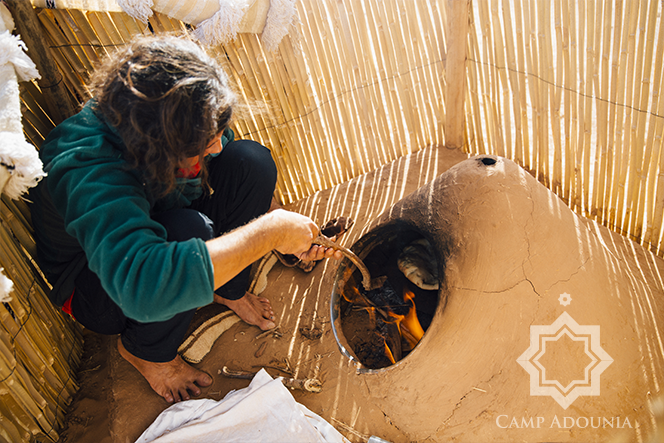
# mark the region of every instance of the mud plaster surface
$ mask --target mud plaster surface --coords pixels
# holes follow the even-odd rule
[[[203,390],[202,397],[221,399],[231,390],[246,387],[249,381],[228,379],[218,372],[224,366],[254,371],[276,360],[288,358],[296,378],[318,376],[324,383],[323,392],[316,394],[292,391],[295,399],[323,417],[354,443],[364,441],[372,434],[393,442],[420,441],[529,441],[535,434],[510,433],[491,425],[498,414],[523,415],[545,413],[553,402],[549,397],[529,398],[526,373],[514,363],[512,354],[494,358],[495,363],[460,366],[458,360],[446,363],[433,362],[425,376],[416,370],[408,377],[409,368],[420,356],[392,369],[392,378],[384,374],[370,379],[358,375],[350,361],[340,353],[330,325],[330,295],[339,262],[324,261],[308,274],[276,264],[268,274],[268,283],[262,294],[272,301],[283,336],[279,339],[268,337],[256,340],[260,330],[240,322],[223,334],[203,361],[195,366],[215,377],[213,385]],[[119,356],[113,338],[86,333],[86,351],[79,376],[81,387],[68,416],[60,442],[133,442],[168,404],[153,392],[139,373]],[[357,222],[339,241],[349,248],[368,231],[373,220],[395,203],[468,157],[463,153],[442,148],[427,148],[366,175],[292,204],[288,208],[310,216],[320,224],[336,216],[350,216]],[[530,309],[539,313],[538,301],[530,302],[534,287],[544,293],[561,282],[528,279],[530,263],[521,263],[508,275],[495,276],[469,271],[472,282],[457,278],[449,283],[451,294],[447,302],[446,314],[458,313],[458,317],[448,322],[438,333],[454,336],[450,329],[473,321],[472,315],[480,315],[477,306],[485,304],[498,314],[484,326],[486,331],[475,331],[475,342],[486,333],[496,335],[508,301],[495,296],[488,305],[476,295],[480,293],[507,293],[516,288],[516,296],[524,296],[524,307],[517,317]],[[652,298],[650,307],[635,306],[624,293],[625,312],[646,309],[662,314],[664,262],[634,243],[587,220],[578,219],[589,243],[599,241],[605,245],[610,266],[626,269],[634,285],[642,285]],[[610,350],[614,361],[638,361],[645,342],[651,347],[651,370],[662,383],[661,344],[647,332],[640,334],[641,339]],[[624,392],[625,381],[617,381],[611,402],[624,401],[623,411],[635,404]],[[431,386],[430,391],[441,399],[432,403],[430,398],[417,393],[412,384],[420,381]],[[420,412],[414,405],[413,391],[434,406],[435,411]],[[578,430],[565,430],[549,441],[578,441]],[[528,414],[512,400],[519,396],[536,402]],[[520,342],[510,345],[518,355],[528,347],[528,337],[516,334]],[[650,388],[653,374],[631,374],[627,377],[646,379],[638,388]],[[308,339],[299,331],[303,328],[322,330],[319,339]],[[617,284],[614,269],[606,272],[607,285]],[[473,348],[465,356],[457,352],[454,357],[473,362]],[[512,372],[500,370],[508,359],[515,368]],[[435,379],[448,378],[455,370],[459,377],[441,383]],[[584,275],[579,268],[570,271],[568,278]],[[503,350],[497,337],[488,347]],[[510,219],[493,219],[493,224],[509,224]],[[607,418],[617,410],[605,404]],[[408,424],[414,410],[425,424],[414,419]],[[583,266],[591,264],[585,247]],[[509,317],[509,327],[515,330],[518,322]],[[630,370],[642,368],[637,364],[621,366]],[[456,271],[470,264],[457,261]],[[285,374],[267,367],[272,376]],[[264,352],[256,358],[256,353],[264,342]],[[572,312],[573,316],[583,324],[581,314]],[[636,407],[647,408],[644,398]],[[598,309],[596,305],[589,305],[584,310]],[[574,406],[584,407],[581,398]],[[508,247],[506,262],[511,261]]]

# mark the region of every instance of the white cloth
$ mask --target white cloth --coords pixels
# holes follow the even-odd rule
[[[263,368],[256,375],[247,388],[229,392],[224,399],[217,401],[206,399],[184,401],[171,406],[160,414],[155,421],[139,438],[136,443],[158,442],[163,443],[194,443],[221,442],[228,443],[271,442],[306,443],[321,442],[350,443],[339,432],[319,416],[297,402],[279,379],[272,379]]]

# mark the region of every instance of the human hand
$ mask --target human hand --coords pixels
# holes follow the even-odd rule
[[[317,261],[321,260],[325,258],[332,258],[339,259],[343,258],[342,252],[333,248],[322,246],[323,245],[312,244],[309,250],[297,255],[297,257],[304,261]],[[336,236],[334,236],[328,240],[336,241]]]
[[[293,212],[280,209],[269,212],[267,217],[271,218],[277,239],[277,243],[274,249],[283,254],[292,254],[299,255],[308,252],[312,247],[312,242],[319,232],[319,228],[309,217]]]

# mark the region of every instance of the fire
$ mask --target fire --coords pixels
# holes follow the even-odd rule
[[[362,308],[365,309],[369,314],[369,320],[370,324],[375,326],[376,322],[376,312],[375,308],[371,307],[366,307]]]
[[[395,364],[396,362],[394,357],[386,341],[385,341],[384,345],[385,349],[385,353],[387,357],[388,357],[392,364]]]
[[[374,369],[382,368],[396,363],[409,354],[417,345],[424,335],[424,329],[421,324],[416,307],[416,301],[426,307],[428,299],[418,297],[429,297],[430,294],[418,292],[418,288],[411,288],[403,284],[395,288],[389,280],[382,287],[369,291],[362,291],[359,281],[351,276],[341,293],[344,303],[340,306],[344,332],[351,347],[361,362],[369,368]],[[425,308],[422,313],[428,314]]]
[[[410,303],[411,307],[408,313],[402,321],[401,323],[403,332],[402,332],[413,348],[420,340],[424,336],[424,331],[418,319],[414,299],[415,296],[413,292],[404,289],[404,301]],[[412,342],[405,333],[406,331],[412,338]]]
[[[405,316],[397,314],[390,310],[388,314],[396,324],[402,337],[405,338],[412,350],[416,346],[424,335],[424,331],[418,319],[414,300],[415,294],[404,287],[403,299],[410,307],[408,312]],[[393,354],[386,342],[385,345],[386,355],[394,365],[395,362]]]

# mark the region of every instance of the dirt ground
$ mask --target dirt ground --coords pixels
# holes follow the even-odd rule
[[[203,391],[201,398],[221,399],[231,390],[246,387],[250,381],[225,378],[220,372],[223,366],[250,371],[265,367],[272,376],[288,375],[273,368],[287,360],[296,378],[318,376],[324,384],[322,393],[292,392],[296,400],[320,415],[353,442],[365,441],[374,434],[390,441],[407,441],[406,437],[362,391],[346,374],[354,372],[354,366],[341,354],[331,329],[329,299],[338,261],[328,260],[321,263],[309,274],[276,263],[268,275],[268,286],[262,294],[270,299],[275,311],[282,336],[255,339],[262,331],[239,321],[219,338],[203,361],[195,366],[213,376],[215,382]],[[156,395],[138,372],[118,355],[115,337],[104,337],[85,330],[84,354],[79,372],[80,389],[71,405],[61,437],[60,443],[118,443],[133,442],[169,404]],[[356,220],[353,228],[341,237],[340,243],[349,247],[361,236],[366,225],[397,201],[417,189],[457,163],[466,159],[467,155],[459,151],[431,147],[395,161],[377,170],[288,206],[287,208],[307,215],[321,224],[337,216],[347,216]]]

